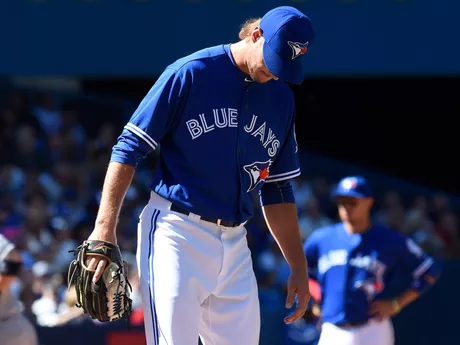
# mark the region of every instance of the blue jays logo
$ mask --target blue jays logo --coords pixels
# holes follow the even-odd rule
[[[304,55],[307,51],[308,46],[309,42],[304,43],[288,41],[287,43],[288,43],[291,48],[293,53],[292,55],[292,59],[294,59],[301,55]]]
[[[247,191],[248,192],[254,190],[257,185],[261,182],[266,180],[265,179],[269,176],[269,169],[273,161],[269,160],[265,162],[255,162],[249,165],[246,165],[243,167],[245,171],[249,174],[250,178],[250,185]]]
[[[383,280],[376,278],[372,278],[362,281],[357,281],[355,284],[355,288],[362,290],[365,294],[367,298],[368,301],[370,301],[378,294],[384,290],[384,284]]]
[[[357,179],[352,177],[350,178],[346,178],[348,179],[343,180],[342,185],[343,188],[349,190],[355,189],[357,187],[358,183]]]

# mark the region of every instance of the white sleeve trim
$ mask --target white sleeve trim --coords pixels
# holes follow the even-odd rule
[[[291,179],[300,175],[301,173],[300,168],[297,169],[290,172],[268,176],[265,181],[266,183],[282,181],[283,180]]]
[[[289,172],[279,174],[271,175],[266,178],[269,179],[281,177],[288,175],[290,175],[294,173],[300,172],[300,168],[297,169]]]
[[[131,123],[126,124],[125,127],[123,127],[127,129],[141,138],[151,147],[155,150],[157,145],[157,144],[154,139],[141,129],[133,124]]]
[[[422,262],[416,269],[412,274],[414,279],[416,279],[420,277],[423,274],[433,265],[434,261],[432,258],[428,258]]]

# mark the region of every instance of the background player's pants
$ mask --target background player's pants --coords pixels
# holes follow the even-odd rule
[[[18,315],[10,318],[4,321],[0,320],[0,345],[38,345],[38,340],[35,328],[33,326],[22,314],[18,314]]]
[[[150,201],[142,212],[138,229],[138,247],[137,256],[147,341],[147,345],[198,345],[198,334],[204,345],[257,345],[259,340],[260,324],[260,317],[257,284],[246,239],[246,229],[242,226],[231,228],[220,227],[209,222],[203,221],[194,215],[186,216],[169,210],[170,203],[153,192]]]
[[[344,329],[328,323],[323,324],[318,345],[394,345],[394,330],[391,321],[388,319],[381,322],[371,321],[367,324],[359,327]]]

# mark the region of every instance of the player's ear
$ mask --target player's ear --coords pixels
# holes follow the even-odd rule
[[[368,206],[369,210],[373,207],[374,203],[374,199],[372,198],[368,198]]]
[[[253,30],[251,36],[253,43],[257,42],[262,36],[262,29],[261,31],[260,27],[256,26]]]

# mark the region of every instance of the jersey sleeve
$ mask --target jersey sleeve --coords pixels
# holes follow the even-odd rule
[[[139,158],[149,152],[156,149],[158,145],[171,128],[187,97],[191,82],[191,74],[188,68],[183,67],[178,70],[167,67],[152,87],[137,108],[126,125],[113,150],[111,161],[115,161],[135,165]]]
[[[410,238],[401,235],[397,244],[397,250],[398,264],[401,268],[412,276],[412,288],[422,291],[427,283],[437,279],[440,273],[440,268],[438,263],[430,256],[425,253],[419,245]]]
[[[270,174],[265,181],[266,183],[275,182],[292,179],[300,175],[301,173],[298,155],[298,148],[295,131],[294,117],[289,130],[287,138],[278,156],[270,170]]]

